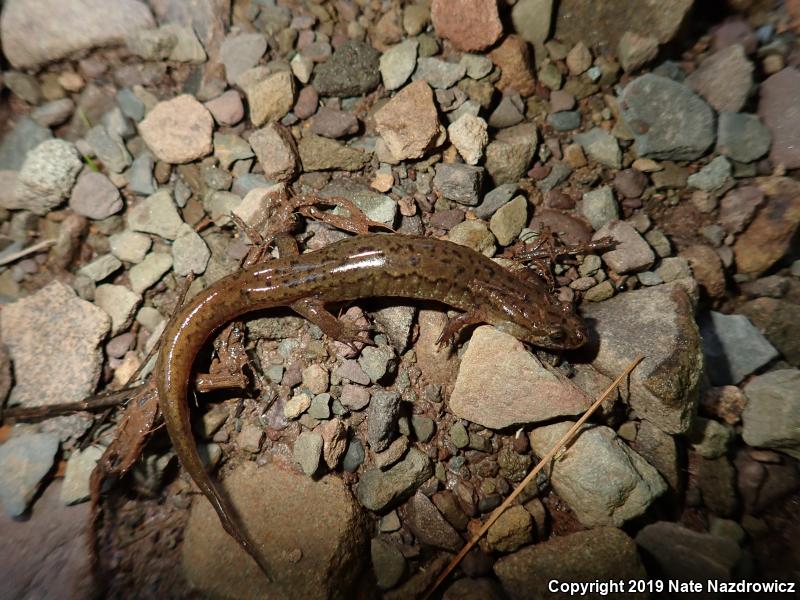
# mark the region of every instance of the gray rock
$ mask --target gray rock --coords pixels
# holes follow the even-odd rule
[[[650,464],[655,467],[666,481],[672,491],[680,491],[683,478],[683,462],[679,463],[679,456],[677,444],[674,437],[662,431],[647,420],[641,420],[632,448]]]
[[[315,68],[315,75],[313,81],[313,86],[322,96],[336,96],[343,97],[356,96],[370,92],[380,84],[379,55],[377,51],[363,42],[357,41],[349,41],[337,48],[329,59]]]
[[[518,185],[515,183],[506,183],[495,188],[485,195],[482,202],[474,210],[477,217],[481,219],[486,219],[492,215],[496,211],[510,200],[518,190]]]
[[[424,80],[435,89],[446,89],[451,87],[464,77],[466,72],[466,66],[460,63],[452,63],[438,58],[430,57],[422,57],[417,60],[417,68],[412,76],[412,80]]]
[[[456,163],[438,163],[435,168],[436,172],[433,181],[433,189],[443,197],[468,206],[474,206],[478,204],[480,199],[480,192],[483,178],[484,168],[480,167]]]
[[[666,484],[656,470],[618,438],[612,429],[602,426],[584,426],[564,456],[555,462],[550,473],[551,482],[555,491],[571,507],[579,521],[587,526],[620,525],[643,514],[654,500],[666,491]],[[531,448],[540,456],[549,451],[573,423],[565,422],[534,429],[530,435]]]
[[[415,448],[411,448],[403,461],[386,471],[382,471],[378,468],[370,469],[363,473],[359,481],[357,492],[357,497],[360,504],[369,510],[380,512],[393,506],[405,499],[417,488],[432,476],[433,470],[430,460],[424,453]]]
[[[451,552],[458,552],[464,543],[460,535],[445,519],[428,497],[418,491],[403,508],[403,521],[421,543]]]
[[[83,276],[87,277],[93,281],[98,282],[104,279],[119,269],[122,265],[120,261],[116,257],[111,254],[106,254],[100,256],[80,269],[78,273]]]
[[[741,551],[738,545],[732,540],[690,530],[676,523],[660,521],[646,526],[636,535],[636,543],[645,555],[654,560],[665,577],[681,581],[705,581],[711,579],[721,581],[729,581],[741,556]]]
[[[616,138],[604,129],[596,127],[586,132],[574,136],[574,140],[584,149],[589,158],[609,168],[618,169],[622,168],[622,153]]]
[[[670,79],[651,74],[646,74],[632,81],[626,86],[620,99],[621,116],[634,135],[634,149],[637,155],[656,159],[691,160],[702,156],[715,141],[715,121],[713,112],[706,102],[688,88]]]
[[[391,91],[400,88],[408,79],[414,71],[416,66],[418,46],[419,46],[418,40],[408,39],[385,51],[380,58],[380,70],[384,86],[387,90]]]
[[[91,48],[122,43],[131,34],[143,29],[155,27],[154,19],[147,5],[134,0],[116,0],[112,11],[105,0],[77,0],[68,4],[55,0],[43,0],[34,4],[23,0],[9,0],[5,5],[0,30],[5,55],[11,64],[17,68],[33,68]]]
[[[761,121],[757,115],[731,112],[720,112],[718,119],[718,126],[716,151],[738,162],[748,163],[757,160],[766,154],[769,150],[772,140],[771,132]]]
[[[131,267],[128,274],[131,288],[135,293],[142,293],[160,280],[163,275],[172,267],[172,255],[164,252],[150,252],[142,262]]]
[[[351,136],[359,131],[359,122],[357,117],[351,113],[323,106],[319,108],[311,123],[311,129],[312,133],[326,137],[336,139]]]
[[[758,376],[747,384],[744,389],[748,402],[742,416],[744,425],[742,434],[745,441],[749,446],[772,448],[786,453],[796,458],[800,458],[800,408],[797,401],[797,392],[800,381],[800,371],[796,369],[780,369]]]
[[[298,151],[304,171],[338,170],[355,171],[364,167],[370,160],[370,154],[347,146],[334,140],[311,134],[305,134],[298,144]]]
[[[233,134],[215,133],[213,138],[214,148],[214,156],[220,160],[220,168],[225,169],[229,169],[236,161],[245,160],[253,157],[255,154],[251,144],[256,144],[259,138],[252,139],[260,131],[264,129],[254,132],[249,139],[249,143],[237,135]]]
[[[614,196],[612,189],[608,185],[584,193],[581,205],[581,212],[589,222],[594,230],[599,230],[611,221],[619,218],[619,208]]]
[[[611,269],[620,274],[646,270],[650,268],[655,261],[655,255],[652,249],[633,226],[626,221],[610,221],[594,234],[593,241],[609,236],[616,242],[614,249],[602,254],[602,259]]]
[[[148,152],[144,152],[137,157],[133,161],[130,168],[126,174],[128,181],[128,189],[137,194],[147,196],[154,194],[157,189],[157,184],[153,175],[154,164],[155,162],[153,156]]]
[[[272,568],[273,581],[268,581],[240,546],[223,530],[216,513],[208,502],[200,498],[193,504],[186,527],[181,551],[183,569],[188,583],[205,597],[233,597],[249,600],[275,595],[282,597],[322,598],[353,595],[364,571],[369,539],[361,511],[341,478],[327,477],[318,482],[275,462],[259,466],[254,462],[244,462],[221,482],[227,495],[255,540],[272,540],[259,548],[264,559]]]
[[[568,179],[573,170],[567,163],[558,163],[554,164],[549,174],[543,179],[537,182],[536,186],[542,193],[546,193],[552,190]]]
[[[559,536],[522,549],[513,554],[499,559],[494,565],[494,571],[502,583],[503,589],[511,600],[527,600],[532,597],[531,590],[547,590],[549,582],[556,580],[562,582],[585,582],[617,580],[639,580],[647,577],[633,541],[621,529],[601,527]],[[625,598],[644,600],[650,596],[646,593],[608,594],[608,598]],[[543,593],[533,597],[545,598],[554,594]]]
[[[486,56],[478,54],[463,53],[460,62],[466,67],[466,75],[471,78],[477,80],[483,78],[491,72],[493,66],[491,60]]]
[[[28,74],[15,71],[8,71],[3,74],[3,79],[5,86],[16,96],[25,102],[34,106],[40,104],[42,97],[41,89],[36,78]]]
[[[416,312],[416,307],[405,305],[393,305],[379,309],[374,312],[375,319],[387,336],[392,346],[398,354],[402,354],[407,349]]]
[[[144,117],[146,109],[144,102],[129,88],[122,88],[117,91],[116,98],[117,103],[124,115],[136,122],[141,121]]]
[[[24,513],[39,487],[42,478],[51,470],[55,456],[59,446],[58,436],[46,433],[28,433],[14,436],[0,446],[0,501],[6,514],[11,517],[19,517]]]
[[[800,70],[792,67],[787,67],[763,81],[760,87],[760,97],[758,113],[762,121],[770,130],[772,134],[772,143],[770,153],[770,159],[773,165],[782,165],[788,170],[800,168],[800,145],[798,141],[800,137],[800,103],[796,102],[796,98],[800,97]]]
[[[718,156],[696,173],[689,176],[687,182],[689,186],[711,193],[721,189],[731,179],[732,167],[729,161],[724,156]]]
[[[118,189],[106,176],[101,173],[86,169],[79,176],[71,194],[69,205],[76,213],[91,219],[98,220],[105,219],[121,211],[124,206]]]
[[[395,545],[378,538],[371,539],[371,556],[373,571],[379,588],[383,590],[387,590],[396,586],[406,573],[407,567],[406,560],[402,553]]]
[[[32,295],[5,306],[0,314],[0,326],[3,332],[3,338],[13,360],[16,384],[12,390],[10,402],[26,406],[37,406],[78,401],[93,393],[98,382],[103,362],[101,343],[110,329],[110,318],[99,308],[77,297],[73,290],[56,280]]]
[[[746,57],[743,47],[737,43],[716,51],[704,59],[696,70],[689,75],[685,81],[686,85],[704,97],[714,109],[720,112],[726,111],[737,112],[744,106],[753,83],[753,65]]]
[[[708,459],[716,459],[726,454],[730,443],[734,435],[734,431],[721,423],[712,419],[708,419],[701,417],[697,417],[694,421],[688,437],[692,450],[702,457]]]
[[[522,196],[518,196],[497,210],[491,218],[489,225],[490,230],[494,235],[501,246],[506,246],[511,244],[519,235],[528,220],[528,204],[526,199]]]
[[[45,127],[51,127],[63,124],[73,113],[75,106],[71,98],[62,98],[47,103],[37,108],[31,112],[31,118],[39,124]]]
[[[342,468],[347,472],[355,472],[365,459],[365,452],[364,447],[360,440],[356,438],[352,438],[348,444],[346,452],[342,461]]]
[[[396,217],[397,204],[391,197],[379,193],[356,181],[341,178],[333,181],[324,188],[319,194],[324,197],[345,197],[352,201],[369,219],[392,226]],[[347,213],[337,207],[333,212],[343,216]]]
[[[331,418],[331,396],[327,393],[321,393],[314,396],[308,410],[308,414],[315,419],[320,420],[326,420]]]
[[[298,437],[294,444],[293,453],[294,460],[298,463],[305,474],[309,476],[313,476],[319,468],[322,456],[323,446],[323,439],[319,433],[308,431],[303,431]]]
[[[61,501],[66,505],[76,504],[88,500],[90,495],[90,478],[96,464],[104,452],[104,448],[96,446],[89,446],[83,451],[74,451],[67,462],[64,480],[60,492]]]
[[[646,358],[631,374],[630,404],[639,416],[650,421],[667,433],[682,433],[688,430],[698,398],[698,388],[703,367],[699,332],[695,323],[693,302],[682,286],[681,282],[632,291],[603,302],[590,304],[584,308],[584,316],[593,320],[599,347],[593,366],[607,377],[615,377],[639,354]],[[647,337],[642,335],[641,331],[648,331]]]
[[[133,206],[127,213],[128,226],[130,230],[154,234],[166,239],[174,240],[184,223],[173,201],[169,190],[162,189]]]
[[[492,128],[500,129],[516,125],[524,120],[524,109],[521,110],[517,104],[511,96],[504,96],[490,116],[488,123]]]
[[[368,415],[368,439],[370,446],[374,451],[379,452],[387,448],[395,433],[400,406],[400,394],[396,392],[391,392],[380,390],[373,393],[370,403]]]
[[[456,416],[492,429],[501,429],[516,425],[540,422],[558,417],[575,415],[584,411],[591,401],[569,381],[547,369],[514,338],[489,326],[481,326],[473,333],[470,343],[462,359],[455,385],[450,398],[450,409]]]
[[[204,241],[195,231],[190,225],[184,223],[179,230],[172,247],[173,264],[173,268],[176,274],[183,276],[189,275],[191,273],[198,275],[202,274],[205,270],[211,255],[209,248]]]
[[[77,176],[83,165],[74,146],[70,143],[60,139],[46,140],[29,152],[17,176],[15,192],[15,208],[29,210],[39,215],[45,214],[60,204],[69,194]]]
[[[572,111],[562,111],[550,114],[547,118],[547,122],[554,130],[562,132],[571,131],[577,129],[581,126],[581,121],[582,117],[580,111],[574,110]]]
[[[244,73],[251,68],[256,66],[267,49],[267,39],[263,34],[255,32],[253,33],[243,33],[236,35],[228,35],[222,43],[219,50],[219,59],[225,67],[225,73],[227,81],[232,84]]]
[[[487,532],[486,542],[490,550],[501,553],[510,553],[533,541],[534,535],[533,529],[534,523],[531,515],[522,505],[510,506],[505,512],[504,511]]]
[[[0,142],[0,170],[20,171],[28,153],[44,141],[52,138],[52,134],[49,129],[40,125],[28,117],[22,117],[11,130],[5,134]]]
[[[528,123],[524,123],[498,131],[495,138],[486,148],[486,169],[495,185],[501,185],[507,183],[516,183],[526,172],[536,151],[538,143],[538,133],[535,125]]]
[[[129,328],[132,323],[136,310],[142,302],[141,296],[132,292],[124,286],[109,284],[105,284],[97,287],[95,291],[94,303],[111,317],[111,336],[115,336]]]
[[[736,385],[748,375],[778,356],[778,352],[745,316],[736,314],[728,315],[714,311],[711,311],[700,319],[700,332],[702,336],[704,353],[708,374],[713,385],[718,386],[731,384]]]
[[[433,436],[435,432],[436,426],[434,422],[431,418],[422,416],[414,415],[411,420],[412,429],[416,440],[420,442],[428,442]]]
[[[86,135],[86,141],[92,149],[97,157],[103,164],[106,168],[116,173],[120,173],[126,169],[131,163],[132,159],[126,148],[124,143],[121,138],[109,134],[105,127],[101,125],[97,125],[89,130]]]
[[[138,263],[143,261],[152,244],[150,237],[144,234],[126,230],[109,237],[109,243],[112,254],[123,261],[134,263]]]
[[[521,0],[514,4],[511,13],[511,17],[514,29],[522,38],[540,49],[548,38],[550,34],[554,0]]]

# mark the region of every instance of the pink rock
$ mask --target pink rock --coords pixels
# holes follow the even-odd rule
[[[210,154],[213,148],[212,141],[213,118],[208,110],[191,95],[182,95],[168,101],[160,102],[139,125],[139,131],[147,145],[160,161],[176,164],[187,163]]]
[[[742,45],[746,53],[751,54],[757,49],[757,39],[751,27],[746,21],[739,19],[733,19],[725,22],[717,28],[714,34],[712,49],[718,50],[731,45],[738,44]]]
[[[502,33],[503,29],[499,16],[497,0],[433,0],[431,8],[431,17],[435,30],[440,36],[449,40],[459,49],[463,51],[472,51],[483,50],[496,42]]]
[[[770,159],[774,165],[782,165],[787,169],[793,169],[800,168],[800,101],[800,71],[791,67],[787,67],[767,79],[761,86],[761,97],[759,105],[759,115],[772,134],[772,144],[770,154]]]
[[[744,105],[752,85],[753,64],[746,57],[742,46],[737,44],[720,49],[703,60],[698,69],[686,79],[686,85],[701,95],[718,111],[738,112]]]
[[[311,86],[307,86],[302,89],[298,95],[297,101],[294,107],[294,114],[300,119],[306,119],[312,116],[317,110],[319,98],[317,91]]]
[[[244,116],[244,108],[241,97],[237,91],[233,90],[229,90],[218,97],[205,103],[206,108],[210,111],[214,119],[219,125],[228,126],[234,125],[241,121]]]

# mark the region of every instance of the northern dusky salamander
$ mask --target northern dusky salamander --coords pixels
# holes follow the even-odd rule
[[[271,260],[226,276],[195,296],[172,317],[164,332],[155,373],[162,412],[170,438],[181,463],[215,509],[225,530],[247,551],[268,576],[268,567],[252,540],[245,533],[231,504],[208,474],[201,460],[191,429],[187,396],[196,357],[215,330],[244,314],[274,307],[288,307],[317,325],[331,338],[350,343],[360,340],[359,332],[339,321],[325,309],[325,304],[382,296],[438,301],[465,312],[450,321],[442,334],[444,341],[453,338],[464,325],[486,322],[523,341],[550,349],[570,349],[582,345],[586,338],[585,325],[571,307],[558,301],[545,282],[530,270],[517,274],[465,246],[430,238],[396,235],[362,235],[348,238],[309,253]]]

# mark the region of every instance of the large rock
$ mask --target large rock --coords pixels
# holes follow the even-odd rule
[[[83,163],[81,161],[74,145],[61,139],[51,139],[43,142],[29,152],[19,172],[16,182],[13,205],[6,208],[29,210],[39,215],[43,215],[59,205],[70,193]]]
[[[0,504],[7,515],[11,517],[20,517],[27,509],[28,505],[33,499],[43,479],[52,468],[56,453],[59,447],[58,437],[48,433],[23,433],[14,436],[0,446]]]
[[[314,87],[322,96],[355,96],[368,93],[378,86],[381,81],[379,66],[379,53],[373,48],[361,41],[350,41],[338,47],[329,59],[314,69],[315,75],[313,82]]]
[[[501,582],[504,590],[512,600],[545,600],[575,598],[567,593],[553,593],[547,585],[554,580],[565,583],[616,580],[638,580],[646,577],[646,572],[639,558],[635,543],[622,531],[615,528],[599,528],[557,537],[536,545],[527,547],[511,555],[499,559],[494,566],[494,570]],[[619,593],[611,593],[602,597],[619,600],[642,600],[648,597],[646,593],[629,593],[625,590]]]
[[[703,60],[698,69],[691,74],[686,80],[686,84],[706,99],[713,108],[719,112],[725,111],[737,112],[744,106],[751,89],[753,81],[752,77],[753,65],[747,58],[743,46],[735,44],[718,50]]]
[[[143,28],[151,28],[156,25],[147,4],[136,0],[42,0],[7,0],[0,18],[0,34],[4,54],[12,65],[17,68],[31,69],[80,51],[100,46],[123,43],[128,36]]]
[[[750,319],[753,323],[781,353],[786,360],[794,366],[800,366],[800,304],[770,297],[761,297],[745,303],[739,307],[739,311]]]
[[[212,143],[213,119],[207,108],[189,95],[182,95],[170,100],[158,103],[139,125],[139,131],[146,144],[161,161],[178,164],[190,162],[211,153],[213,149]]]
[[[568,380],[547,369],[516,339],[489,326],[483,326],[475,330],[463,358],[449,404],[451,411],[460,418],[494,429],[501,429],[516,425],[540,422],[562,416],[572,416],[582,413],[591,403],[591,399]]]
[[[87,531],[90,519],[90,504],[66,507],[59,499],[61,484],[56,480],[45,489],[32,507],[30,519],[18,520],[0,514],[0,574],[3,598],[93,598],[92,558],[87,542]]]
[[[759,115],[764,123],[772,131],[772,142],[770,158],[774,165],[782,165],[787,169],[795,169],[800,168],[800,103],[796,102],[800,94],[800,72],[795,68],[787,67],[765,80],[760,87],[761,96],[758,109]]]
[[[254,562],[230,535],[224,531],[215,512],[204,496],[196,496],[186,528],[182,552],[184,570],[188,581],[206,596],[217,598],[350,598],[359,579],[368,542],[362,513],[340,477],[328,477],[315,481],[272,462],[258,468],[254,462],[244,462],[222,482],[226,493],[237,510],[263,557],[272,568],[272,583],[267,581]]]
[[[746,443],[751,446],[773,448],[800,459],[800,405],[797,394],[800,389],[800,369],[781,369],[769,372],[756,378],[747,384],[744,389],[748,402],[742,416],[744,426],[742,434]]]
[[[800,225],[800,183],[787,177],[766,177],[757,179],[757,184],[767,198],[748,227],[739,235],[733,247],[737,268],[741,272],[758,276],[763,273],[779,260],[790,250],[792,241]]]
[[[405,87],[375,113],[376,129],[383,139],[395,159],[400,160],[421,158],[429,148],[435,144],[444,131],[439,122],[437,110],[433,100],[433,92],[426,82],[418,80]]]
[[[582,42],[590,46],[596,46],[607,53],[612,55],[624,33],[628,30],[638,34],[656,37],[661,44],[666,43],[674,37],[693,3],[693,0],[638,0],[634,2],[620,2],[612,0],[561,0],[558,5],[554,37],[570,44]]]
[[[14,365],[16,384],[11,393],[11,401],[26,406],[37,406],[78,401],[93,393],[98,382],[103,362],[103,352],[99,345],[109,331],[111,323],[108,315],[98,307],[77,297],[73,290],[60,282],[55,281],[33,295],[4,306],[0,318],[3,340],[9,349]]]
[[[594,328],[598,341],[598,351],[592,366],[609,377],[616,377],[638,354],[646,357],[631,374],[630,404],[639,416],[649,420],[667,433],[682,433],[688,430],[698,397],[698,387],[703,367],[703,357],[698,329],[694,319],[693,301],[678,282],[625,293],[604,302],[588,304],[583,313]]]
[[[715,119],[713,111],[705,101],[687,87],[671,79],[651,74],[646,74],[630,82],[625,88],[620,99],[621,116],[634,135],[634,150],[641,157],[672,160],[692,160],[701,157],[715,141]]]
[[[476,51],[485,49],[495,43],[502,33],[503,29],[498,10],[497,0],[433,0],[431,8],[431,17],[435,30],[440,37],[450,40],[460,51]]]
[[[654,467],[632,450],[609,427],[584,425],[565,453],[553,463],[549,473],[554,490],[571,508],[580,522],[587,526],[622,526],[626,521],[641,516],[655,499],[666,491],[667,486]],[[531,449],[541,457],[551,449],[574,423],[563,422],[534,429],[530,435]]]

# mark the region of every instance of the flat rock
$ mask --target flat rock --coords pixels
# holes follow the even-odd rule
[[[594,234],[593,241],[607,237],[611,237],[616,243],[614,249],[602,254],[603,261],[613,270],[617,273],[627,273],[645,270],[652,266],[655,260],[655,254],[650,246],[632,225],[626,221],[613,220],[607,223]]]
[[[743,47],[737,43],[723,48],[716,51],[704,59],[696,70],[687,77],[685,81],[686,85],[704,97],[713,108],[719,112],[725,111],[736,112],[743,107],[749,94],[753,81],[753,65],[746,57]]]
[[[549,582],[555,580],[562,582],[625,580],[639,580],[647,576],[633,541],[619,528],[601,527],[556,537],[522,549],[513,554],[499,559],[494,566],[494,572],[500,580],[504,590],[511,600],[523,600],[552,598],[557,596],[547,590]],[[649,596],[645,593],[629,593],[611,593],[603,597],[618,600],[629,598],[643,600]]]
[[[90,518],[90,504],[66,507],[60,500],[61,481],[56,480],[46,487],[31,509],[30,518],[23,520],[13,519],[0,513],[0,554],[4,557],[0,564],[0,576],[3,582],[3,594],[9,598],[86,598],[94,596],[98,590],[94,589],[91,554],[86,542]]]
[[[696,188],[709,193],[713,193],[721,189],[730,181],[732,173],[732,164],[723,156],[718,156],[697,172],[690,175],[687,180],[687,184],[691,187]]]
[[[536,83],[530,49],[525,41],[521,37],[514,35],[508,35],[501,44],[489,53],[489,57],[495,65],[501,69],[501,76],[495,86],[502,91],[514,90],[523,96],[531,96],[536,90]]]
[[[750,381],[744,388],[744,392],[747,397],[747,404],[742,415],[743,425],[742,437],[748,445],[778,450],[796,458],[800,458],[800,406],[797,401],[797,391],[800,387],[800,369],[779,369],[761,375]]]
[[[179,230],[172,246],[173,266],[175,273],[181,276],[186,276],[190,274],[199,275],[205,272],[211,253],[207,245],[200,235],[189,225],[184,223]]]
[[[111,134],[103,125],[98,125],[86,131],[85,140],[86,142],[94,152],[95,156],[106,169],[115,173],[120,173],[130,166],[132,159],[125,146],[124,142],[121,137],[115,134]]]
[[[706,102],[687,87],[670,79],[651,74],[646,74],[632,81],[626,86],[620,99],[621,117],[634,134],[634,149],[638,156],[656,159],[691,160],[702,156],[715,140],[715,122],[714,113]]]
[[[531,123],[523,123],[497,132],[494,140],[487,146],[485,167],[495,185],[510,183],[516,184],[524,175],[528,169],[538,146],[538,132],[536,126]]]
[[[489,326],[482,326],[475,330],[461,364],[449,404],[452,412],[459,417],[492,429],[501,429],[512,426],[539,422],[562,416],[571,416],[582,413],[592,401],[569,381],[548,370],[516,339]]]
[[[703,348],[709,376],[713,385],[736,385],[748,375],[778,356],[778,352],[755,326],[743,315],[728,315],[711,310],[700,322],[700,330],[703,341]]]
[[[158,103],[139,124],[139,131],[147,145],[159,160],[175,164],[187,163],[210,154],[213,148],[212,143],[213,118],[207,109],[191,95],[182,95],[170,100]]]
[[[254,126],[260,126],[265,123],[279,121],[293,108],[295,100],[295,88],[294,79],[290,71],[278,71],[243,87],[244,88],[250,113],[250,119]]]
[[[51,470],[59,444],[58,436],[50,433],[24,433],[12,437],[0,446],[0,501],[6,514],[10,517],[19,517],[25,512],[36,493],[44,476]]]
[[[281,182],[293,179],[297,174],[299,167],[299,159],[294,139],[288,129],[277,123],[271,123],[252,133],[248,141],[264,171],[265,176],[271,180]]]
[[[380,390],[373,393],[369,406],[368,421],[368,440],[372,449],[377,452],[385,450],[395,435],[400,407],[400,393]]]
[[[761,121],[757,115],[734,112],[721,112],[718,117],[718,126],[716,151],[736,161],[746,163],[752,162],[762,157],[769,151],[772,140],[772,135],[770,131]]]
[[[580,522],[587,526],[621,526],[627,521],[642,515],[654,500],[666,491],[666,484],[656,470],[622,441],[611,428],[601,426],[584,426],[565,454],[555,462],[550,472],[550,477],[554,490],[571,508]],[[530,435],[531,447],[540,457],[549,451],[571,426],[570,421],[533,429]]]
[[[85,450],[73,452],[68,461],[64,477],[64,481],[60,491],[60,498],[63,503],[68,505],[83,502],[90,498],[90,481],[91,475],[97,463],[104,453],[104,448],[97,446],[89,446]]]
[[[338,141],[311,134],[305,134],[298,144],[298,151],[304,171],[335,170],[355,171],[364,167],[370,161],[370,155],[362,151],[347,146]]]
[[[73,144],[60,139],[45,140],[29,152],[17,176],[14,194],[14,205],[7,208],[26,209],[40,216],[45,214],[60,204],[68,196],[83,165]]]
[[[49,128],[41,126],[30,118],[26,116],[20,118],[13,127],[5,133],[0,141],[0,170],[20,171],[28,153],[41,143],[53,137]]]
[[[14,67],[31,69],[78,52],[100,46],[120,44],[130,35],[141,29],[155,27],[155,21],[147,5],[136,0],[79,0],[64,3],[59,0],[44,0],[34,3],[24,0],[11,0],[5,3],[0,22],[0,36],[5,56]]]
[[[417,67],[412,77],[413,80],[424,80],[435,89],[446,89],[451,87],[464,77],[466,72],[466,66],[462,63],[450,62],[433,57],[422,57],[417,60]]]
[[[568,44],[574,44],[581,41],[590,46],[597,47],[605,53],[612,55],[625,31],[631,31],[640,35],[654,36],[662,45],[674,37],[693,4],[693,0],[671,0],[664,2],[606,2],[599,4],[590,0],[563,0],[559,3],[556,19],[554,37]],[[587,19],[586,15],[592,15],[592,19]]]
[[[361,41],[349,41],[336,48],[331,57],[326,61],[318,65],[314,71],[313,85],[320,95],[344,97],[356,96],[368,93],[377,87],[381,80],[379,68],[379,54],[375,49]]]
[[[408,39],[390,48],[381,55],[380,62],[380,70],[384,86],[387,90],[391,91],[399,88],[405,83],[414,71],[416,66],[419,41]]]
[[[694,305],[682,285],[683,281],[627,292],[606,301],[587,305],[584,310],[584,317],[591,320],[599,346],[593,366],[607,377],[616,377],[638,354],[646,357],[631,374],[630,404],[639,416],[649,420],[667,433],[683,433],[689,429],[698,397],[698,388],[703,367],[700,335],[694,317]]]
[[[402,553],[395,545],[383,540],[379,538],[372,538],[370,552],[372,562],[372,566],[378,586],[383,590],[390,589],[398,584],[406,573],[407,567],[406,560]]]
[[[0,328],[14,364],[16,384],[11,393],[11,402],[25,406],[39,406],[82,400],[95,391],[103,362],[103,353],[100,345],[110,330],[111,320],[106,313],[92,304],[78,298],[72,289],[56,281],[32,295],[5,306],[0,315]]]
[[[180,228],[184,224],[168,189],[162,189],[138,203],[128,210],[127,217],[128,227],[134,231],[154,234],[166,239],[173,240],[177,237]]]
[[[619,207],[614,196],[612,189],[608,186],[603,186],[584,193],[580,208],[581,212],[586,218],[595,230],[599,230],[612,221],[619,219]]]
[[[427,455],[415,448],[411,448],[403,461],[386,471],[375,468],[369,469],[361,475],[357,490],[357,497],[360,504],[369,510],[380,512],[391,508],[410,496],[417,488],[430,478],[433,473],[433,467]]]
[[[741,551],[737,543],[730,539],[690,530],[676,523],[660,521],[644,527],[636,536],[636,542],[643,554],[654,560],[665,577],[681,581],[704,581],[710,579],[729,581],[733,571],[741,555]]]
[[[474,166],[457,163],[438,163],[435,168],[435,175],[433,181],[433,189],[443,197],[463,205],[474,206],[479,203],[484,171],[483,167]]]
[[[737,269],[741,272],[757,276],[763,273],[779,260],[789,251],[793,237],[800,226],[800,183],[792,179],[784,177],[757,178],[756,183],[765,196],[766,200],[750,224],[738,237],[733,247]]]
[[[596,162],[613,169],[620,169],[622,165],[622,153],[616,138],[604,129],[596,127],[587,132],[576,135],[574,139],[584,150],[587,156]]]
[[[485,49],[495,43],[502,34],[503,29],[498,10],[497,0],[433,0],[431,7],[431,18],[437,34],[441,37],[447,39],[458,49],[464,51],[476,51]]]
[[[219,58],[225,67],[225,75],[228,82],[232,84],[244,73],[251,68],[256,66],[267,49],[267,39],[262,33],[254,32],[226,36],[219,49]]]
[[[421,543],[455,553],[459,551],[464,544],[463,540],[456,530],[445,519],[431,500],[426,496],[418,491],[402,509],[403,521],[417,539]]]
[[[443,131],[439,122],[437,110],[433,100],[433,93],[429,85],[423,81],[415,81],[404,88],[375,113],[376,129],[383,139],[393,156],[398,160],[421,158],[434,144]]]
[[[111,336],[115,336],[129,328],[132,323],[135,312],[142,300],[141,296],[133,292],[124,286],[109,284],[104,284],[96,287],[94,303],[111,317]]]
[[[69,205],[75,212],[90,219],[99,220],[105,219],[122,210],[123,203],[118,189],[104,174],[87,169],[79,176],[71,194]]]
[[[739,307],[739,312],[749,318],[753,323],[781,353],[787,362],[795,366],[800,366],[800,317],[800,304],[777,298],[761,297],[745,303]]]
[[[238,466],[221,484],[255,542],[258,550],[272,568],[273,582],[268,582],[250,557],[222,528],[216,513],[204,497],[198,495],[192,506],[182,545],[182,562],[187,581],[203,594],[219,598],[261,598],[275,594],[283,598],[327,598],[353,590],[363,569],[368,540],[361,512],[344,483],[337,477],[326,477],[318,482],[273,463],[258,467],[251,461]]]
[[[511,18],[514,29],[524,40],[540,48],[548,38],[552,27],[552,16],[554,5],[553,0],[520,0],[514,4],[511,13]]]
[[[798,141],[800,137],[800,106],[795,100],[800,94],[800,71],[792,67],[787,67],[766,79],[760,86],[760,97],[758,113],[764,123],[772,133],[772,144],[770,152],[770,159],[774,165],[782,165],[787,169],[796,169],[800,167],[800,145]]]

